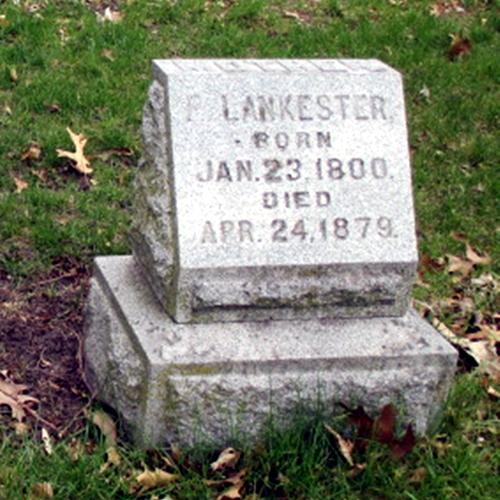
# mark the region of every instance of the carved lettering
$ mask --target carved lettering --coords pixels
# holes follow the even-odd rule
[[[387,120],[386,102],[385,98],[379,95],[359,94],[352,95],[346,94],[336,94],[332,95],[324,94],[317,95],[303,94],[295,95],[291,94],[283,95],[247,95],[242,98],[234,98],[230,99],[224,93],[221,97],[222,116],[226,122],[251,121],[266,123],[281,121],[311,121],[315,120],[326,121],[353,120]],[[199,108],[199,98],[189,103],[189,117]]]
[[[224,244],[247,243],[254,243],[254,229],[253,224],[251,221],[243,219],[244,220],[223,220],[217,223],[210,221],[205,222],[202,230],[201,241],[202,244]]]

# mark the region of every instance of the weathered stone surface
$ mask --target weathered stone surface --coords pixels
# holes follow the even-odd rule
[[[145,153],[136,183],[136,199],[132,238],[134,253],[166,311],[178,322],[241,321],[251,320],[402,315],[406,311],[417,260],[415,231],[403,93],[400,74],[375,60],[161,60],[153,62],[154,78],[144,112],[143,136]]]
[[[360,404],[373,412],[389,401],[402,406],[420,434],[432,424],[448,389],[455,369],[457,353],[433,328],[412,311],[399,318],[224,323],[183,325],[173,322],[161,307],[130,256],[96,258],[86,329],[85,351],[89,378],[99,398],[111,405],[121,414],[135,441],[146,447],[171,441],[182,444],[191,443],[201,436],[224,442],[232,430],[239,429],[252,437],[273,410],[274,415],[283,419],[298,400],[315,401],[319,393],[330,408],[340,401],[353,405]]]

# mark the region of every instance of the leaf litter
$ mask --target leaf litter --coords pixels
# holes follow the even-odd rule
[[[483,272],[483,267],[492,264],[491,256],[471,245],[464,234],[455,232],[450,236],[464,245],[464,255],[447,255],[443,258],[435,260],[428,257],[422,261],[423,271],[432,272],[446,269],[452,278],[453,290],[451,297],[435,300],[430,303],[414,300],[414,304],[422,316],[430,321],[433,325],[459,352],[462,369],[469,370],[477,367],[482,372],[489,376],[494,384],[500,383],[500,359],[498,353],[500,349],[500,316],[497,311],[498,287],[498,279],[492,272]],[[425,278],[425,272],[421,271],[419,276],[421,283]]]
[[[416,438],[411,424],[408,425],[404,434],[400,439],[396,435],[396,412],[393,404],[387,404],[382,409],[379,416],[374,419],[369,416],[361,406],[354,409],[350,409],[346,407],[348,414],[350,423],[356,428],[356,434],[354,439],[347,439],[326,423],[325,426],[326,430],[335,438],[338,447],[341,454],[351,467],[348,476],[354,477],[360,474],[367,465],[355,460],[355,455],[365,451],[369,442],[377,442],[386,445],[389,449],[392,457],[399,460],[403,458],[412,451],[416,443]]]

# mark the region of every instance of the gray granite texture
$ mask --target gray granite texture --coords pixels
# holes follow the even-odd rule
[[[455,351],[434,329],[411,310],[401,318],[337,319],[299,321],[218,323],[210,324],[176,324],[163,310],[131,256],[96,258],[86,324],[85,351],[88,378],[98,397],[118,411],[136,443],[145,447],[172,442],[188,444],[207,437],[223,444],[238,429],[252,438],[271,414],[284,421],[297,402],[315,401],[319,394],[328,408],[333,409],[338,402],[353,405],[362,404],[369,412],[375,412],[388,402],[393,402],[405,411],[407,420],[412,421],[419,433],[425,432],[436,420],[454,374],[457,356]]]
[[[403,315],[407,309],[417,261],[414,216],[402,81],[399,73],[376,60],[158,60],[153,63],[153,80],[144,110],[143,129],[144,154],[135,183],[135,206],[131,236],[134,255],[166,311],[178,322],[211,322]]]

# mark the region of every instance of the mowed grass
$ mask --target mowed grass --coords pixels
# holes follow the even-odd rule
[[[0,43],[0,267],[19,279],[48,268],[57,256],[74,256],[89,263],[94,255],[128,253],[127,231],[131,212],[131,183],[141,150],[139,129],[153,58],[182,57],[324,57],[379,58],[404,73],[420,253],[436,258],[449,254],[463,254],[464,245],[450,234],[461,233],[478,251],[492,255],[492,264],[481,267],[481,272],[498,271],[498,198],[499,34],[498,5],[493,1],[464,1],[465,12],[431,16],[432,1],[326,0],[317,2],[244,0],[223,2],[195,0],[115,2],[124,17],[118,22],[100,22],[91,7],[99,1],[0,2]],[[273,499],[284,493],[290,498],[495,498],[499,457],[494,445],[498,430],[497,409],[476,377],[459,379],[438,436],[422,441],[411,455],[398,464],[378,445],[371,446],[366,456],[367,470],[353,479],[317,417],[298,421],[292,429],[273,429],[260,448],[244,449],[243,465],[251,466],[246,491]],[[38,443],[4,438],[0,447],[0,498],[25,498],[35,482],[52,482],[57,498],[129,498],[134,475],[150,458],[131,448],[121,448],[122,464],[101,473],[105,444],[71,462],[65,442],[57,446],[53,456],[46,456]],[[161,499],[170,490],[173,498],[213,498],[213,491],[204,484],[214,452],[192,451],[198,470],[185,472],[179,483],[157,493]],[[57,157],[56,148],[73,150],[66,127],[88,136],[87,154],[92,157],[93,184],[73,171],[67,160]],[[455,285],[446,271],[426,273],[430,287],[417,292],[422,299],[450,296]],[[470,40],[470,51],[453,60],[448,56],[452,34]],[[23,153],[36,143],[42,150],[40,159],[22,160]],[[25,180],[29,187],[17,193],[14,178]],[[127,149],[131,154],[108,154]],[[425,468],[423,479],[414,471]]]
[[[278,498],[317,500],[324,499],[406,498],[410,499],[457,498],[492,500],[498,497],[498,467],[500,463],[499,450],[493,445],[498,431],[498,409],[493,402],[484,398],[484,390],[477,377],[463,376],[455,386],[443,419],[439,434],[420,440],[413,452],[402,460],[393,460],[386,447],[376,443],[369,444],[364,456],[354,455],[366,467],[363,472],[353,477],[334,440],[324,428],[325,421],[339,429],[345,428],[345,422],[326,420],[319,412],[297,416],[292,426],[285,429],[270,426],[255,447],[239,446],[242,455],[235,470],[247,469],[245,480],[245,499]],[[223,475],[211,471],[210,464],[216,459],[220,449],[199,446],[195,449],[182,450],[178,468],[169,468],[170,472],[179,475],[178,479],[165,486],[145,491],[137,482],[138,475],[146,469],[167,468],[161,456],[167,456],[167,450],[146,453],[125,445],[118,447],[121,463],[102,469],[106,459],[106,446],[94,428],[89,428],[69,441],[57,445],[49,456],[39,443],[5,438],[0,444],[0,499],[27,498],[38,483],[50,483],[56,499],[166,498],[199,500],[215,498],[223,489],[207,485],[206,480],[220,479]]]
[[[498,22],[493,1],[464,1],[466,12],[437,16],[430,15],[431,2],[332,1],[308,2],[252,0],[229,2],[181,1],[118,1],[124,19],[118,22],[100,22],[96,14],[82,2],[59,1],[2,3],[0,13],[5,16],[0,24],[0,264],[13,273],[25,274],[46,267],[57,255],[74,255],[88,260],[96,254],[126,253],[129,249],[126,236],[130,212],[131,179],[140,150],[139,132],[142,108],[150,78],[150,59],[173,57],[326,57],[379,58],[401,71],[405,77],[416,204],[421,251],[435,257],[462,251],[463,245],[451,238],[450,231],[462,232],[480,250],[498,257],[496,218],[498,211],[497,141],[495,136],[499,103],[498,80],[500,74]],[[56,148],[73,149],[66,130],[67,126],[89,138],[86,153],[93,156],[115,148],[132,148],[135,157],[93,158],[94,184],[88,190],[77,174],[72,173],[68,161],[57,157]],[[471,51],[454,61],[447,56],[452,34],[470,39]],[[21,156],[33,142],[43,150],[40,160],[22,161]],[[449,280],[434,276],[435,290],[445,294]],[[21,193],[15,193],[14,175],[30,185]],[[299,20],[286,12],[299,13]]]

